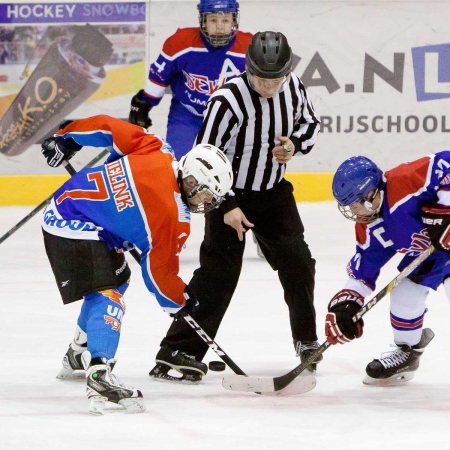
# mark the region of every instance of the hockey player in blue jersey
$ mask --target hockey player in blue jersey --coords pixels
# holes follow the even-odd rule
[[[200,0],[198,6],[200,27],[196,27],[179,29],[165,41],[161,52],[157,59],[150,67],[149,74],[144,89],[139,91],[132,99],[129,121],[146,128],[152,124],[148,112],[161,101],[166,88],[170,86],[172,93],[172,99],[168,119],[166,139],[171,145],[178,160],[191,149],[202,123],[204,109],[211,94],[221,86],[245,70],[245,51],[251,39],[252,34],[239,31],[239,3],[235,0]]]
[[[428,293],[443,284],[448,298],[450,295],[450,151],[442,151],[399,166],[383,173],[374,162],[363,156],[352,157],[342,163],[335,174],[332,185],[333,193],[340,211],[346,218],[356,222],[356,253],[348,263],[347,270],[349,277],[344,288],[331,299],[325,323],[325,333],[329,342],[343,344],[362,336],[364,323],[362,319],[354,323],[351,318],[363,307],[365,298],[374,291],[381,268],[397,253],[405,255],[397,267],[400,271],[432,244],[437,248],[421,265],[391,291],[390,300],[390,316],[396,349],[367,364],[365,384],[392,384],[412,379],[414,371],[418,369],[420,358],[425,348],[434,336],[432,330],[423,328]]]

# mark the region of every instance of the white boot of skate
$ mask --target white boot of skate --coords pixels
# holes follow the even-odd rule
[[[120,379],[111,373],[116,361],[115,359],[106,360],[105,358],[95,358],[92,362],[90,353],[86,350],[82,355],[81,359],[86,370],[86,376],[87,386],[86,390],[87,396],[90,401],[89,412],[94,415],[102,415],[106,413],[115,412],[137,413],[144,412],[146,408],[143,399],[141,391],[127,387],[122,383]]]

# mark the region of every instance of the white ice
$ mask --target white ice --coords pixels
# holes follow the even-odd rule
[[[97,417],[89,415],[84,380],[60,381],[55,378],[62,358],[73,336],[80,302],[63,307],[43,248],[39,214],[0,245],[1,322],[0,329],[0,448],[20,450],[163,449],[251,449],[385,450],[450,449],[448,425],[450,402],[448,302],[442,288],[430,294],[425,324],[437,334],[424,354],[414,379],[398,387],[385,388],[365,386],[362,381],[367,363],[389,349],[392,337],[389,321],[389,298],[384,299],[366,315],[363,338],[342,346],[333,346],[327,350],[318,371],[316,388],[307,394],[288,397],[269,397],[227,391],[220,386],[223,373],[209,372],[201,384],[194,386],[178,385],[152,381],[148,376],[161,340],[171,320],[158,306],[155,299],[146,291],[137,264],[129,257],[133,273],[131,285],[126,295],[127,306],[115,373],[129,385],[142,389],[147,407],[146,413],[132,415],[118,414]],[[284,374],[298,365],[291,340],[287,310],[277,276],[257,254],[252,240],[248,238],[244,264],[239,286],[215,340],[248,375],[275,376]],[[328,300],[342,287],[346,277],[345,267],[354,250],[353,225],[341,216],[332,202],[298,204],[306,230],[306,238],[317,261],[315,300],[319,340],[324,341],[323,324]],[[193,215],[192,234],[181,256],[181,275],[186,282],[198,264],[198,248],[202,238],[203,217]],[[2,207],[0,211],[0,237],[31,211],[33,207]],[[378,282],[378,292],[397,274],[395,260],[385,267]],[[210,349],[205,362],[219,359]]]

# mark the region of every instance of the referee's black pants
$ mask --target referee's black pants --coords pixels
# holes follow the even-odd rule
[[[235,190],[237,202],[249,221],[254,224],[253,231],[267,260],[273,269],[277,270],[284,292],[284,298],[289,310],[290,323],[293,339],[303,341],[317,341],[315,308],[313,302],[315,262],[304,239],[304,230],[293,194],[292,184],[283,179],[276,187],[267,191],[249,191]],[[194,273],[189,285],[197,297],[200,307],[194,318],[210,337],[214,338],[231,300],[239,279],[242,265],[245,241],[239,241],[236,229],[224,224],[223,215],[219,210],[213,210],[205,217],[205,237],[200,249],[200,266]],[[191,327],[182,320],[173,322],[161,344],[166,344],[174,350],[179,350],[195,356],[198,361],[202,360],[209,348]]]

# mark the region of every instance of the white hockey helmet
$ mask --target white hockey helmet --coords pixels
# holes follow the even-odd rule
[[[233,175],[231,163],[223,152],[215,146],[201,143],[195,147],[182,157],[179,163],[179,170],[183,188],[186,194],[190,210],[195,213],[205,213],[213,209],[218,207],[223,200],[225,195],[230,191],[233,183]]]

